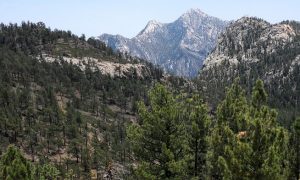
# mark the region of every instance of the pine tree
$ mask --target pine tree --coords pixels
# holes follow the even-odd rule
[[[253,176],[256,178],[286,178],[289,172],[289,168],[287,160],[289,152],[287,147],[288,139],[288,134],[286,130],[278,125],[277,120],[277,112],[271,109],[265,105],[267,101],[267,95],[264,89],[262,80],[257,80],[252,92],[252,105],[250,111],[250,117],[252,120],[252,126],[249,135],[251,138],[252,150],[253,152],[251,157],[253,169],[254,169]]]
[[[191,158],[190,169],[192,169],[191,175],[197,177],[204,177],[205,171],[206,158],[207,146],[207,141],[206,139],[208,135],[208,132],[211,121],[209,116],[208,113],[208,109],[206,105],[203,101],[198,95],[195,95],[191,98],[189,98],[182,108],[186,108],[188,113],[189,121],[190,124],[188,129],[189,141],[190,152],[192,157]]]
[[[210,149],[207,155],[208,157],[207,167],[209,171],[209,175],[215,178],[230,177],[238,177],[241,172],[246,170],[245,169],[246,166],[241,165],[243,160],[247,159],[246,155],[248,155],[251,151],[247,145],[244,141],[247,140],[242,137],[243,141],[240,141],[238,137],[239,133],[243,133],[247,132],[249,123],[247,118],[248,108],[247,102],[245,96],[243,89],[238,85],[238,80],[236,80],[229,90],[228,88],[225,99],[219,105],[217,111],[217,121],[215,125],[212,130],[209,140]],[[235,157],[240,154],[239,158]]]
[[[221,179],[286,179],[289,175],[288,154],[288,134],[286,130],[278,125],[277,120],[277,112],[271,109],[265,105],[267,101],[267,95],[264,90],[262,81],[258,79],[252,93],[252,104],[248,105],[242,90],[235,82],[227,92],[225,100],[219,104],[217,114],[217,121],[209,139],[210,144],[209,151],[207,155],[209,160],[207,164],[209,171],[209,175],[214,178]]]
[[[187,171],[186,172],[187,166],[186,158],[188,145],[184,122],[183,113],[174,97],[166,88],[161,85],[156,85],[153,90],[149,92],[150,106],[146,107],[144,103],[139,103],[139,112],[140,120],[139,124],[130,125],[127,131],[128,137],[131,143],[134,154],[139,160],[139,164],[135,172],[138,178],[147,179],[181,179],[186,177]]]
[[[228,125],[233,131],[235,133],[237,133],[241,131],[245,131],[247,126],[248,126],[248,121],[246,120],[246,116],[245,116],[248,110],[248,106],[244,90],[238,85],[239,81],[237,78],[233,84],[232,84],[231,88],[227,90],[227,93],[225,99],[219,105],[217,111],[217,123],[221,125],[224,124]]]
[[[13,146],[9,146],[6,152],[2,156],[0,160],[0,175],[1,179],[5,179],[9,180],[18,179],[30,180],[33,179],[34,171],[35,173],[34,166],[30,164],[30,162],[25,159],[21,153],[17,148]]]
[[[261,108],[261,106],[266,104],[267,102],[267,94],[264,88],[263,81],[259,79],[256,82],[254,88],[253,86],[252,95],[252,106],[257,109]]]
[[[38,179],[42,180],[51,179],[58,179],[59,177],[60,172],[59,171],[53,164],[47,163],[41,166],[38,166],[37,170],[35,171],[37,171]]]
[[[299,179],[300,177],[300,118],[297,118],[294,123],[293,125],[292,132],[291,141],[291,145],[293,152],[291,159],[292,171],[292,177],[294,177],[297,179]]]

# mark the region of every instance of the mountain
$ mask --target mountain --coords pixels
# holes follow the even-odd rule
[[[293,21],[286,21],[276,24],[272,24],[261,19],[253,17],[243,17],[229,25],[224,33],[221,34],[216,47],[204,61],[204,65],[199,75],[198,79],[202,84],[204,90],[212,102],[223,97],[225,92],[225,87],[232,83],[236,77],[240,77],[240,82],[246,89],[249,95],[256,79],[261,78],[264,82],[269,95],[269,104],[273,107],[283,111],[287,110],[289,114],[299,111],[300,78],[299,74],[300,70],[300,23]]]
[[[264,59],[257,56],[262,55],[268,56],[275,53],[279,50],[287,48],[287,45],[295,39],[296,33],[293,27],[289,24],[285,23],[275,24],[273,25],[261,19],[248,17],[243,17],[232,24],[227,28],[226,32],[222,34],[218,40],[217,48],[205,59],[204,64],[204,70],[212,66],[217,65],[223,61],[227,61],[231,64],[236,64],[244,62],[254,62],[261,61]]]
[[[217,18],[209,16],[198,9],[191,9],[180,17],[175,21],[171,23],[162,23],[152,20],[146,26],[138,35],[130,39],[119,35],[114,35],[104,34],[98,37],[99,39],[115,50],[124,53],[128,53],[133,56],[136,56],[149,61],[161,67],[168,72],[172,73],[179,76],[191,77],[195,77],[204,60],[207,55],[215,46],[217,38],[222,31],[224,30],[228,23]]]
[[[68,31],[47,29],[44,23],[0,24],[0,179],[241,179],[299,179],[299,165],[298,161],[300,117],[290,130],[277,122],[277,112],[267,106],[267,95],[262,81],[258,79],[250,95],[253,82],[258,77],[264,79],[272,107],[281,108],[278,114],[284,115],[283,110],[289,111],[286,121],[297,116],[299,96],[299,35],[300,25],[296,22],[285,22],[275,25],[256,18],[244,18],[232,24],[220,38],[219,44],[207,59],[206,64],[195,82],[167,74],[149,62],[120,53],[115,53],[101,41],[93,38],[86,40],[84,36],[79,37]],[[226,97],[222,94],[236,76],[240,76],[240,83],[244,88],[235,83],[227,91]],[[212,107],[213,101],[221,99],[216,115]],[[223,59],[218,63],[215,58]]]

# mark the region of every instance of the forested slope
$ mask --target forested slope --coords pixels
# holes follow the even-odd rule
[[[115,167],[113,172],[114,176],[124,176],[128,170],[127,165],[131,160],[126,140],[125,125],[129,122],[136,122],[136,100],[147,100],[146,95],[148,91],[155,83],[160,82],[173,86],[184,86],[185,81],[179,78],[171,77],[165,74],[161,70],[142,60],[114,53],[100,41],[93,39],[85,40],[84,35],[80,37],[75,36],[69,31],[51,30],[42,23],[23,22],[20,26],[13,24],[5,25],[1,23],[0,30],[0,124],[1,152],[5,151],[8,144],[13,144],[20,148],[27,158],[33,162],[43,164],[49,162],[54,163],[63,176],[72,170],[76,177],[84,176],[89,177],[91,169],[96,169],[104,175],[111,164]]]

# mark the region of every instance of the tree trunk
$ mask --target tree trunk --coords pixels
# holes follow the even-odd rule
[[[197,170],[198,168],[198,141],[196,138],[195,146],[195,150],[194,154],[195,152],[194,159],[194,175],[197,176],[198,174]]]

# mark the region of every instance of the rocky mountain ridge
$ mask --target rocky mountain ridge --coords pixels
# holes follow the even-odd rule
[[[180,17],[175,21],[171,23],[161,23],[154,20],[150,21],[142,31],[135,37],[130,39],[119,35],[114,35],[104,34],[98,37],[99,39],[115,50],[124,53],[129,53],[129,54],[149,61],[161,67],[165,70],[179,76],[192,77],[196,76],[199,69],[202,65],[204,59],[207,55],[214,47],[218,36],[224,30],[228,23],[217,18],[209,16],[198,9],[191,9]]]
[[[299,74],[300,70],[300,23],[295,21],[286,21],[276,24],[271,24],[261,19],[253,17],[244,17],[229,25],[225,32],[219,37],[217,46],[206,59],[204,62],[204,66],[200,72],[198,78],[204,93],[213,104],[218,102],[224,96],[225,90],[237,77],[246,90],[249,95],[256,79],[263,79],[267,92],[269,95],[269,104],[274,108],[278,108],[288,116],[293,113],[299,110],[300,78]],[[283,122],[288,124],[287,119]],[[295,109],[292,113],[290,109]]]
[[[134,73],[137,77],[142,79],[148,76],[151,76],[151,73],[149,69],[145,64],[139,63],[120,63],[103,60],[91,57],[81,57],[83,58],[75,57],[69,57],[65,56],[57,57],[50,55],[46,54],[42,54],[42,58],[40,58],[40,60],[44,60],[47,62],[51,63],[55,62],[62,63],[72,63],[72,64],[77,66],[83,71],[87,70],[87,68],[91,68],[92,71],[96,71],[99,70],[103,75],[107,75],[113,78],[114,77],[130,77],[134,75]]]
[[[261,19],[250,17],[243,17],[230,25],[227,29],[226,32],[221,35],[218,40],[218,44],[215,50],[205,59],[204,64],[204,69],[206,69],[213,65],[217,65],[226,60],[230,63],[236,64],[242,61],[254,62],[259,61],[257,54],[269,55],[273,53],[279,49],[284,49],[288,43],[292,42],[296,35],[295,31],[291,25],[283,23],[277,24],[271,24]]]

